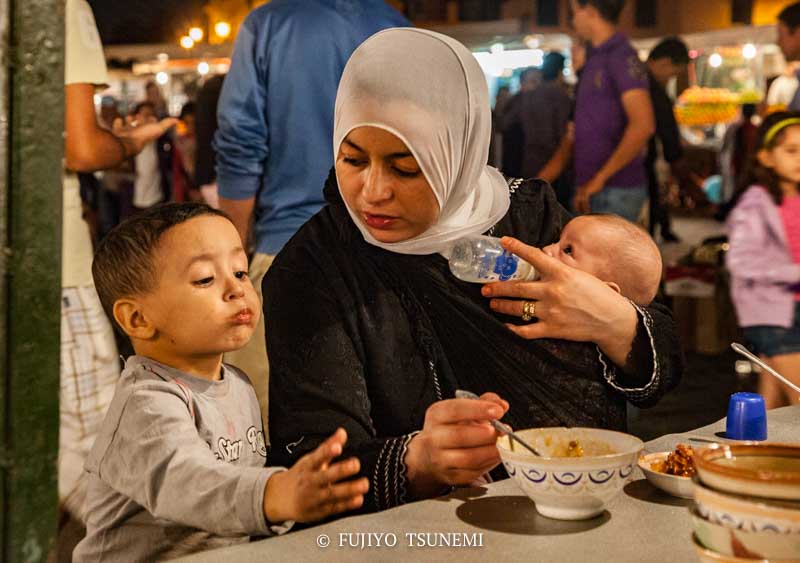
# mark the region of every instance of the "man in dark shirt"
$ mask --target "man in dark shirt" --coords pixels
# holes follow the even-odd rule
[[[521,178],[537,178],[544,167],[554,155],[566,133],[572,109],[572,102],[564,84],[563,75],[565,57],[559,53],[551,52],[545,58],[542,70],[542,83],[531,90],[520,93],[516,103],[507,111],[506,122],[521,127],[523,139],[522,145]]]
[[[800,60],[800,2],[797,2],[784,8],[778,16],[777,33],[778,37],[777,42],[787,62],[791,62]],[[789,110],[794,111],[800,110],[800,89],[798,89],[789,104]],[[800,80],[800,70],[796,74]]]
[[[524,146],[525,142],[525,133],[520,114],[521,99],[539,87],[541,79],[539,70],[534,67],[530,67],[522,72],[520,79],[521,86],[520,91],[509,100],[506,106],[502,124],[502,163],[501,168],[503,173],[510,177],[516,177],[529,178],[523,172],[523,163],[525,156]]]
[[[217,129],[217,106],[225,75],[215,75],[207,80],[201,88],[197,96],[195,165],[194,163],[195,176],[192,180],[198,187],[215,183],[216,179],[215,167],[216,163],[216,154],[212,145],[213,138]]]
[[[671,242],[678,240],[670,228],[668,210],[661,200],[659,183],[655,168],[658,157],[658,143],[660,143],[664,160],[673,166],[681,159],[683,154],[678,127],[674,116],[673,103],[666,91],[666,87],[672,79],[685,71],[689,61],[689,54],[685,43],[676,37],[671,37],[663,40],[652,50],[647,61],[650,91],[656,124],[656,132],[649,141],[645,165],[647,173],[650,204],[650,216],[649,227],[651,235],[655,234],[655,226],[660,224],[660,230],[663,241]]]

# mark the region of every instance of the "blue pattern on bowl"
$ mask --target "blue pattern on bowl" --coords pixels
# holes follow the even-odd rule
[[[556,481],[560,484],[567,486],[571,486],[575,485],[580,482],[583,476],[583,473],[566,472],[560,474],[554,473],[553,476]]]
[[[602,484],[607,482],[614,477],[614,471],[602,470],[595,473],[589,473],[589,479],[594,483],[598,484]]]

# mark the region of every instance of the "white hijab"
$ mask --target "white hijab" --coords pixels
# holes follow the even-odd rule
[[[341,143],[354,128],[368,125],[384,129],[402,140],[416,159],[440,206],[439,220],[423,233],[405,241],[384,244],[374,238],[349,206],[348,211],[367,242],[392,252],[421,255],[438,253],[446,255],[452,242],[465,236],[485,232],[505,215],[510,203],[507,183],[499,171],[486,165],[491,133],[491,116],[488,89],[482,70],[469,50],[456,40],[430,31],[408,28],[396,28],[382,31],[369,38],[355,50],[344,69],[336,97],[334,132],[334,155],[338,155]]]

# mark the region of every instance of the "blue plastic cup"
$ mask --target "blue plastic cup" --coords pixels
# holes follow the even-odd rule
[[[764,398],[756,393],[749,393],[739,392],[731,395],[729,403],[726,425],[726,437],[735,440],[767,440],[767,418]]]

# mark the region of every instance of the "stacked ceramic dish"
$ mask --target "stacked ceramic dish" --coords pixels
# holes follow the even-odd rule
[[[800,446],[796,445],[746,443],[735,445],[718,445],[696,450],[694,457],[697,473],[693,480],[695,504],[691,511],[694,532],[693,539],[700,560],[720,562],[766,560],[771,561],[800,560]]]

